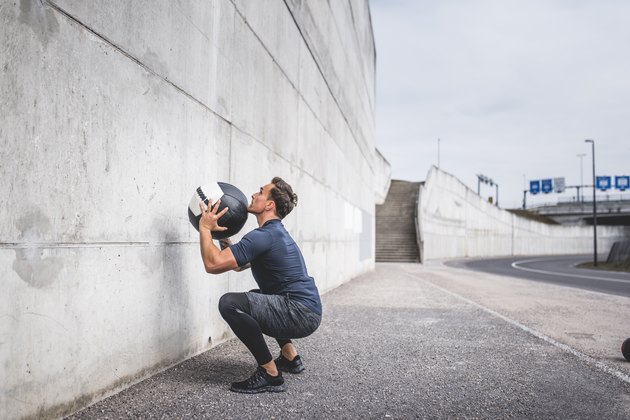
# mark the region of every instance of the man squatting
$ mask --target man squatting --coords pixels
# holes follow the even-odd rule
[[[243,381],[232,383],[230,390],[243,393],[281,392],[287,389],[282,372],[298,373],[304,371],[304,365],[291,339],[306,337],[313,333],[321,323],[322,309],[320,297],[313,278],[309,276],[301,251],[281,222],[297,204],[297,196],[290,185],[277,176],[253,194],[247,211],[256,217],[259,227],[246,234],[238,243],[233,244],[228,240],[221,240],[221,250],[213,243],[211,232],[227,230],[218,225],[218,220],[228,209],[217,213],[220,199],[210,209],[200,203],[202,214],[199,226],[201,255],[207,273],[217,274],[232,270],[239,271],[251,267],[253,276],[259,289],[241,293],[227,293],[219,300],[219,311],[234,333],[245,345],[256,359],[258,367],[251,377]],[[274,360],[262,334],[275,338],[281,349],[279,356]]]

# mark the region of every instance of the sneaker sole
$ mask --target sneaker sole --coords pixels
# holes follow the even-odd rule
[[[230,391],[239,393],[252,394],[267,392],[284,392],[288,389],[286,383],[276,386],[267,386],[255,389],[248,390],[246,389],[242,389],[230,387]]]

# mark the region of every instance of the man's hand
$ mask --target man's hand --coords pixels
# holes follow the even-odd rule
[[[200,247],[202,258],[206,272],[214,274],[218,274],[238,267],[234,256],[229,248],[221,250],[214,245],[211,232],[216,231],[218,232],[227,230],[227,228],[218,225],[218,220],[228,209],[228,207],[217,213],[220,203],[219,199],[211,209],[207,208],[201,203],[199,204],[202,211],[199,227]]]
[[[217,214],[220,202],[220,199],[216,201],[216,202],[212,208],[206,207],[203,202],[200,202],[199,205],[202,212],[199,224],[199,230],[203,229],[211,231],[224,231],[228,229],[226,227],[222,227],[218,225],[218,219],[222,216],[228,211],[227,207]]]

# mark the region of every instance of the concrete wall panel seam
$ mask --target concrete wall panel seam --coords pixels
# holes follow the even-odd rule
[[[287,0],[283,0],[288,10],[291,15],[300,34],[305,43],[307,48],[321,75],[339,111],[348,127],[352,127],[349,120],[344,111],[335,93],[327,79],[320,65],[320,61],[308,41],[291,8],[287,2]],[[359,147],[359,149],[365,159],[371,164],[371,162],[366,154],[361,142],[353,134],[353,138]]]
[[[354,29],[353,32],[357,48],[356,50],[352,50],[358,54],[358,51],[361,51],[361,43],[358,37],[358,28],[357,23],[355,17],[355,13],[353,9],[352,1],[348,1],[348,5],[352,22],[352,25]],[[365,73],[365,69],[362,65],[362,81],[363,81],[362,85],[365,90],[366,95],[368,99],[372,97],[370,93],[371,91],[367,84],[368,79]],[[371,110],[375,110],[375,105],[374,101],[370,101]],[[369,13],[369,2],[368,4],[368,15]],[[371,26],[371,18],[369,21]]]
[[[313,108],[308,100],[285,71],[261,38],[250,25],[246,17],[233,0],[230,0],[239,16],[254,36],[289,83],[310,111],[320,124],[326,133],[330,135],[331,138],[334,137],[325,123],[321,120],[319,115]],[[339,106],[335,98],[334,94],[326,82],[325,76],[319,68],[322,79],[328,87],[329,93],[339,108]],[[304,38],[299,26],[292,15],[291,16],[297,30],[300,31],[304,45],[308,48],[308,44]],[[253,137],[256,138],[254,134],[246,132],[243,128],[237,126],[236,128]],[[317,60],[313,59],[314,63],[319,67],[317,64]],[[344,113],[340,107],[339,109],[340,113]],[[360,147],[359,149],[363,154],[363,151]],[[292,12],[288,8],[289,13]],[[348,122],[346,118],[346,125]]]
[[[272,147],[263,141],[253,136],[249,133],[242,130],[238,127],[232,124],[232,129],[238,131],[254,140],[261,146],[268,150],[268,152],[274,154],[278,159],[282,160],[289,165],[295,168],[305,175],[309,177],[312,181],[332,191],[337,192],[330,184],[324,183],[321,179],[317,178],[316,174],[310,172],[305,170],[297,163],[286,158],[280,154],[275,151]],[[233,179],[234,174],[230,175],[230,179]]]
[[[202,107],[227,123],[232,123],[193,95],[184,89],[160,74],[144,63],[138,58],[126,51],[121,47],[103,35],[98,33],[80,20],[56,4],[55,4],[53,0],[42,0],[42,2],[46,4],[72,22],[78,25],[108,45],[121,54],[137,64],[149,73],[158,78],[178,91]]]

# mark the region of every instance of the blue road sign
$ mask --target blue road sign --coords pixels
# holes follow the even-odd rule
[[[530,194],[538,194],[540,191],[540,181],[538,180],[532,180],[534,181],[530,181],[530,188],[529,190]]]
[[[629,188],[630,188],[630,176],[615,176],[615,188],[624,191]]]
[[[546,194],[551,192],[553,190],[553,186],[552,179],[544,179],[542,180],[541,181],[541,188],[542,192]]]
[[[611,188],[611,177],[609,176],[597,176],[596,179],[596,188],[605,191]]]

